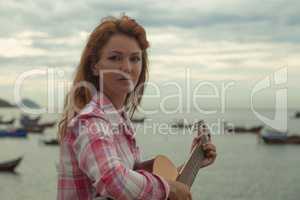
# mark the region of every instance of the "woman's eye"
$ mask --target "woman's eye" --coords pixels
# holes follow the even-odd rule
[[[114,61],[118,61],[122,58],[119,56],[112,56],[107,59]]]
[[[132,56],[131,61],[136,62],[138,62],[142,59],[140,57],[136,56],[137,57],[133,57]]]

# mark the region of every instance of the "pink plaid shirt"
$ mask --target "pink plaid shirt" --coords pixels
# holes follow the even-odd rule
[[[154,200],[167,199],[169,191],[169,185],[163,178],[143,170],[133,171],[134,163],[140,162],[140,152],[135,140],[134,133],[130,120],[125,112],[119,112],[115,109],[110,100],[101,93],[93,97],[90,103],[75,117],[71,121],[68,125],[68,131],[60,146],[60,165],[58,171],[58,189],[57,200],[81,200],[106,199],[107,197],[118,200],[134,200],[138,199],[149,200]]]

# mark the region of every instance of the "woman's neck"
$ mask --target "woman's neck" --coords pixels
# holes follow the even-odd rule
[[[119,110],[123,108],[125,102],[126,96],[126,94],[123,95],[117,94],[104,93],[110,100],[117,111],[118,110]]]

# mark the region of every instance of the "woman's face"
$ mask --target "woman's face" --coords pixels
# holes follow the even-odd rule
[[[95,75],[99,76],[100,80],[100,88],[105,94],[113,96],[118,95],[126,95],[132,91],[137,83],[139,79],[140,74],[142,70],[142,51],[137,42],[136,39],[120,34],[116,34],[111,37],[106,45],[102,49],[100,59],[93,70]]]

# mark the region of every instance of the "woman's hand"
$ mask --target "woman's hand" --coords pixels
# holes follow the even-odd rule
[[[209,130],[205,124],[202,124],[201,127],[198,127],[198,133],[196,137],[193,140],[191,147],[191,152],[197,144],[202,144],[202,146],[204,153],[205,159],[202,161],[201,166],[201,167],[205,167],[211,165],[215,160],[217,155],[216,150],[216,148],[214,144],[212,144],[211,140],[211,136]],[[202,137],[204,134],[209,136],[209,140],[207,143],[203,144]]]
[[[175,181],[167,180],[168,183],[170,187],[170,192],[168,198],[168,200],[192,200],[192,196],[190,190],[188,186],[182,183]]]

